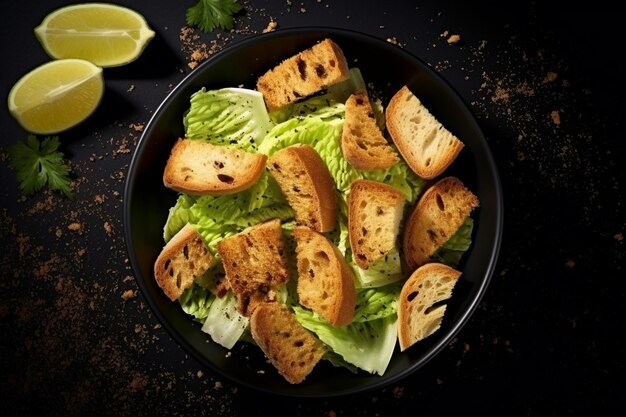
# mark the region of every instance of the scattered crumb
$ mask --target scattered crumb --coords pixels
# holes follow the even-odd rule
[[[334,410],[330,410],[328,413],[328,417],[336,417],[337,414],[336,413]]]
[[[72,231],[81,231],[82,227],[81,223],[75,222],[73,222],[67,226],[68,229]]]
[[[128,300],[136,297],[137,293],[136,294],[136,290],[127,290],[123,292],[121,296],[124,300]]]
[[[113,231],[112,228],[112,227],[108,221],[106,221],[105,223],[104,221],[103,227],[108,236],[111,236]]]
[[[215,381],[214,385],[214,389],[217,390],[221,389],[222,387],[223,389],[223,385],[221,381]]]
[[[560,126],[561,121],[559,112],[555,110],[550,113],[550,115],[554,124],[557,126]]]
[[[394,387],[392,392],[394,397],[394,398],[399,399],[403,397],[404,395],[404,387],[402,387],[396,386],[398,387]]]
[[[545,84],[553,82],[558,78],[558,74],[555,72],[549,71],[546,75],[543,81],[543,84]]]
[[[278,25],[276,21],[272,19],[270,21],[265,29],[263,29],[262,33],[265,33],[272,32],[276,29]]]
[[[439,385],[443,384],[444,380],[438,377],[436,379],[436,383]]]
[[[196,375],[197,375],[198,378],[201,378],[204,374],[202,370],[198,370]]]
[[[143,131],[145,126],[144,124],[132,123],[129,126],[130,129],[131,127],[134,131],[138,132],[142,132]]]
[[[618,233],[613,236],[616,241],[621,242],[623,241],[624,237],[622,233]]]
[[[450,44],[454,44],[458,43],[461,39],[460,35],[456,34],[452,34],[454,35],[449,36],[447,40],[448,43]]]
[[[570,258],[566,260],[565,265],[568,268],[574,268],[575,264],[575,261],[572,259]]]
[[[135,86],[136,85],[132,84],[128,87],[127,92],[131,93],[130,92],[134,91],[135,87]]]

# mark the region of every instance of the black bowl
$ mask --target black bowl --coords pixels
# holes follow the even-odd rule
[[[344,395],[384,387],[416,371],[448,344],[472,314],[485,291],[494,269],[501,241],[503,208],[501,188],[495,164],[483,134],[469,109],[452,87],[423,62],[397,46],[376,38],[351,31],[328,28],[299,28],[278,31],[249,38],[222,51],[201,65],[181,82],[162,103],[146,127],[131,162],[126,183],[124,212],[125,234],[131,264],[142,292],[154,313],[176,341],[207,367],[231,381],[257,390],[290,396],[315,397]],[[230,352],[213,342],[179,306],[166,298],[153,279],[153,264],[163,245],[162,230],[170,207],[176,202],[177,194],[163,187],[162,172],[174,140],[183,135],[182,117],[189,105],[189,97],[202,87],[213,88],[240,86],[254,88],[256,78],[281,60],[292,55],[327,37],[333,39],[343,50],[350,65],[359,67],[367,83],[373,83],[385,104],[396,91],[406,84],[444,125],[462,139],[466,147],[447,173],[457,176],[479,196],[481,207],[475,214],[475,227],[472,247],[465,255],[461,266],[463,274],[454,291],[440,330],[403,353],[396,351],[384,376],[372,375],[362,372],[355,374],[322,361],[301,385],[289,385],[267,362],[259,348],[242,342]]]

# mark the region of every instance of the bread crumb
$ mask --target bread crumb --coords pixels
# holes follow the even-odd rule
[[[550,113],[550,114],[554,124],[557,126],[560,126],[561,121],[559,112],[556,110],[555,110]]]
[[[204,374],[202,370],[198,370],[196,375],[197,375],[198,378],[201,378]]]
[[[399,387],[394,387],[392,392],[395,399],[399,399],[403,397],[404,395],[404,387],[401,387],[397,386]]]
[[[137,132],[141,132],[143,131],[145,126],[144,124],[132,123],[129,126],[129,128],[131,128]]]
[[[443,384],[444,381],[440,378],[438,378],[440,377],[436,378],[436,383],[439,385]]]
[[[127,92],[131,93],[130,92],[134,91],[135,87],[135,86],[136,85],[132,84],[128,87]]]
[[[448,43],[450,44],[454,44],[458,43],[461,39],[460,35],[456,34],[452,34],[454,35],[449,36],[447,40]]]
[[[572,258],[566,260],[565,265],[566,267],[571,269],[572,268],[575,266],[575,262]]]
[[[105,200],[105,195],[103,194],[99,195],[97,195],[94,197],[94,201],[96,204],[100,204],[104,202]]]
[[[57,238],[60,238],[62,235],[62,230],[59,228],[57,228],[55,234]]]
[[[214,389],[218,390],[224,387],[223,386],[223,385],[221,381],[215,381],[214,385]]]
[[[544,84],[553,82],[558,78],[558,74],[555,72],[549,71],[546,75],[542,83]]]
[[[127,290],[123,292],[121,296],[124,300],[128,300],[136,297],[136,290]]]
[[[394,36],[395,37],[390,37],[385,40],[388,40],[386,41],[395,45],[398,45],[398,42],[396,37]]]
[[[68,229],[74,231],[80,231],[82,227],[81,223],[75,222],[73,222],[67,226]]]
[[[104,222],[103,227],[108,236],[111,236],[113,229],[112,231],[112,226],[108,223],[110,222]]]
[[[330,410],[328,413],[328,417],[336,417],[337,414],[336,413],[334,410]]]
[[[622,233],[618,233],[613,236],[616,241],[621,242],[623,241],[624,237]]]
[[[447,38],[449,36],[449,32],[450,31],[446,30],[444,32],[440,34],[440,37],[445,38]]]
[[[273,32],[277,28],[278,24],[277,23],[275,20],[271,19],[267,26],[262,32],[263,33]]]

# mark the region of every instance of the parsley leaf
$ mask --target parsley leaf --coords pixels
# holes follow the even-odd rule
[[[242,6],[235,0],[200,0],[197,4],[187,9],[186,17],[188,25],[195,25],[205,32],[211,32],[216,28],[229,29],[233,28],[233,15],[241,10]]]
[[[47,137],[41,143],[35,135],[29,135],[25,143],[19,142],[9,148],[10,161],[9,166],[14,169],[21,189],[27,195],[32,195],[48,183],[48,189],[61,191],[69,198],[73,198],[73,193],[70,187],[69,168],[63,161],[63,153],[57,150],[60,144],[58,136]]]

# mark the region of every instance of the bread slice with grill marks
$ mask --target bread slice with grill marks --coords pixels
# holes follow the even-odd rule
[[[432,179],[443,173],[457,157],[464,145],[461,141],[442,125],[410,90],[405,85],[392,97],[385,112],[387,129],[401,154],[411,169],[420,177],[426,179]]]
[[[383,135],[377,124],[366,90],[359,90],[348,98],[345,105],[345,121],[343,126],[341,142],[342,151],[345,158],[352,166],[360,170],[368,170],[387,169],[399,161],[398,155]]]
[[[313,46],[285,60],[258,78],[257,83],[257,90],[262,93],[269,111],[273,111],[306,97],[334,84],[349,79],[349,68],[345,57],[340,47],[330,39],[325,39]]]
[[[447,305],[442,303],[451,297],[453,289],[462,273],[444,264],[436,263],[429,263],[418,268],[407,280],[403,285],[398,301],[398,338],[401,351],[405,350],[417,342],[427,337],[440,328]]]
[[[163,248],[154,265],[154,274],[156,282],[170,300],[174,301],[180,297],[184,291],[192,285],[196,278],[206,273],[215,263],[215,259],[200,235],[191,224],[187,224],[175,234]]]
[[[403,252],[406,263],[412,270],[426,263],[445,242],[456,233],[473,210],[479,206],[479,199],[457,178],[452,176],[441,179],[428,188],[421,196],[406,222],[403,239]]]
[[[312,371],[324,354],[326,349],[319,339],[301,325],[297,320],[294,313],[281,303],[273,302],[271,303],[261,303],[253,312],[250,321],[250,328],[252,337],[278,372],[291,384],[301,383]]]
[[[371,264],[385,255],[397,245],[397,240],[402,219],[405,200],[404,194],[392,186],[380,182],[368,180],[354,180],[351,185],[349,194],[348,213],[349,237],[354,260],[360,268],[367,269]]]
[[[264,170],[267,156],[262,154],[247,152],[222,146],[218,146],[202,140],[179,139],[172,148],[163,176],[164,186],[179,192],[197,195],[218,195],[233,194],[249,188],[259,179]]]

